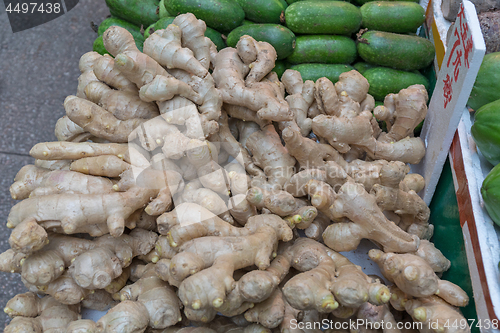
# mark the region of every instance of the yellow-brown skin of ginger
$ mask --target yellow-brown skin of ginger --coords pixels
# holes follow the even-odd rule
[[[313,309],[324,313],[334,311],[340,304],[355,308],[368,301],[377,304],[383,304],[389,302],[390,294],[388,288],[377,282],[373,282],[357,267],[351,263],[343,256],[328,249],[323,245],[313,240],[300,237],[290,249],[292,256],[291,260],[293,267],[304,273],[297,274],[284,285],[283,292],[287,300],[294,308],[304,310]]]
[[[89,319],[80,319],[69,323],[69,324],[66,329],[66,333],[96,333],[97,331],[97,324],[93,321]]]
[[[265,173],[268,179],[269,186],[277,186],[279,190],[294,173],[295,159],[289,155],[288,150],[281,144],[281,140],[273,125],[268,125],[262,130],[253,133],[246,141],[247,147],[253,155],[253,159],[256,165],[260,167]]]
[[[94,73],[93,68],[94,65],[102,56],[96,52],[87,52],[80,58],[79,63],[79,68],[82,74],[79,76],[78,81],[77,93],[75,94],[80,98],[86,98],[85,91],[86,86],[91,82],[95,82],[99,81]]]
[[[146,205],[152,195],[154,190],[146,190],[135,187],[125,192],[106,194],[60,194],[35,197],[26,199],[15,205],[10,211],[7,224],[8,227],[13,228],[17,226],[22,222],[32,219],[39,223],[46,221],[59,221],[65,233],[71,234],[83,226],[89,225],[106,223],[112,235],[118,238],[123,232],[126,220],[132,213]]]
[[[65,99],[64,106],[68,117],[86,131],[97,137],[113,142],[128,142],[129,136],[135,128],[142,124],[146,120],[139,118],[135,118],[127,120],[119,120],[111,113],[91,102],[74,96],[69,96]]]
[[[102,317],[97,322],[97,328],[96,333],[137,333],[144,332],[149,323],[149,314],[147,308],[140,302],[126,300],[121,302],[116,306],[111,309]]]
[[[156,31],[147,38],[144,44],[144,53],[148,55],[162,65],[169,69],[172,68],[176,68],[183,69],[200,77],[205,77],[208,73],[208,68],[205,68],[194,56],[192,49],[182,47],[181,42],[181,37],[182,33],[180,27],[174,24],[170,24],[166,29],[158,30]]]
[[[270,258],[279,240],[287,241],[292,238],[292,231],[280,217],[270,215],[258,216],[253,227],[250,220],[246,225],[245,229],[255,230],[251,235],[239,237],[203,237],[192,240],[181,246],[180,253],[172,258],[170,268],[170,275],[174,280],[181,281],[178,294],[185,307],[194,310],[192,314],[197,318],[196,311],[201,312],[202,316],[215,315],[214,310],[223,306],[227,295],[236,286],[232,277],[235,270],[256,264],[259,269],[266,269],[270,264]],[[211,248],[208,252],[199,253],[199,249],[204,247]],[[200,280],[205,287],[200,291]],[[209,310],[208,314],[205,309]]]
[[[156,329],[160,329],[172,326],[181,321],[180,302],[173,288],[167,283],[161,280],[157,275],[153,264],[149,264],[139,280],[132,284],[125,287],[120,291],[120,301],[130,300],[140,302],[147,308],[149,315],[149,326]]]
[[[405,163],[418,164],[425,154],[425,147],[421,138],[404,138],[401,140],[392,142],[382,142],[375,139],[373,135],[372,118],[371,112],[365,111],[352,118],[321,115],[316,116],[313,120],[312,129],[315,134],[328,140],[334,146],[340,144],[355,145],[366,151],[369,156],[373,159],[384,159],[390,161],[400,161]]]
[[[157,105],[154,103],[147,103],[151,101],[141,100],[137,94],[129,92],[111,89],[110,87],[103,83],[99,82],[92,82],[85,87],[85,92],[87,99],[98,105],[114,115],[118,120],[127,120],[137,118],[149,119],[159,115],[159,111]]]
[[[427,104],[428,98],[427,91],[423,85],[413,85],[405,89],[403,89],[397,94],[390,94],[385,98],[383,106],[379,106],[374,110],[374,114],[377,119],[385,121],[391,125],[388,126],[389,132],[381,135],[378,139],[383,142],[391,142],[398,141],[408,136],[412,136],[414,128],[423,121],[427,113]]]
[[[340,189],[334,198],[334,202],[329,209],[329,216],[334,219],[348,218],[351,222],[342,222],[331,224],[322,235],[326,245],[336,251],[347,251],[355,249],[363,237],[377,241],[386,251],[403,252],[415,252],[419,244],[419,240],[417,236],[413,236],[408,234],[386,218],[376,203],[375,198],[367,193],[362,184],[346,182]],[[311,180],[310,183],[318,181]]]
[[[362,333],[368,333],[378,331],[374,328],[383,328],[382,333],[401,333],[401,330],[397,328],[398,323],[396,321],[393,314],[392,315],[391,310],[387,304],[375,306],[367,302],[360,306],[357,312],[357,320],[361,320],[364,326],[357,325],[357,332]]]
[[[130,162],[129,155],[129,148],[127,144],[111,143],[104,143],[84,142],[78,143],[57,141],[55,142],[45,142],[36,144],[30,151],[31,156],[37,159],[44,160],[75,160],[84,157],[88,157],[104,155],[114,155],[125,160],[125,161]]]
[[[54,131],[56,137],[59,141],[63,141],[80,142],[87,141],[92,135],[88,133],[80,126],[75,123],[71,120],[65,115],[57,120]]]
[[[71,163],[70,168],[71,171],[76,171],[80,173],[85,174],[96,176],[114,177],[118,177],[125,171],[132,167],[130,164],[117,157],[113,155],[101,155],[101,156],[81,158]]]
[[[132,82],[124,76],[125,75],[115,68],[114,67],[114,58],[107,54],[105,54],[94,63],[93,70],[95,75],[100,81],[105,83],[111,87],[123,91],[132,93],[137,94],[138,90],[137,86]]]
[[[238,53],[237,49],[231,48],[225,48],[218,53],[216,58],[215,67],[212,75],[224,102],[225,103],[244,106],[256,112],[259,118],[277,121],[283,121],[290,120],[294,117],[286,102],[280,102],[276,95],[275,91],[272,91],[266,83],[255,82],[249,86],[245,86],[245,78],[249,70],[248,66],[243,62]]]
[[[287,103],[289,104],[290,108],[294,115],[295,121],[300,130],[301,135],[306,136],[310,133],[312,125],[312,119],[307,117],[307,111],[314,101],[314,82],[309,80],[303,82],[299,71],[287,69],[281,78],[281,80],[289,95],[286,98]]]
[[[405,308],[408,314],[412,317],[414,321],[422,323],[422,327],[418,329],[423,333],[466,333],[470,332],[468,322],[464,317],[459,310],[438,297],[434,296],[429,296],[408,300],[405,304]],[[449,325],[449,323],[458,323],[455,325]]]
[[[195,15],[191,13],[188,13],[179,15],[174,19],[173,23],[179,27],[181,31],[181,36],[182,46],[188,48],[193,51],[195,57],[204,68],[208,69],[210,65],[211,55],[210,50],[214,43],[209,38],[204,36],[206,29],[206,25],[204,21],[196,19]]]
[[[118,238],[112,237],[108,235],[103,236],[94,241],[94,247],[90,250],[84,252],[78,256],[72,261],[68,271],[79,286],[90,289],[102,289],[106,287],[116,278],[122,274],[122,268],[129,265],[134,257],[147,254],[155,245],[157,238],[156,233],[139,229],[135,229],[128,235],[123,235]]]
[[[42,298],[38,298],[36,294],[32,293],[26,293],[17,295],[7,303],[5,311],[10,316],[14,318],[8,326],[6,326],[4,332],[9,333],[22,333],[26,332],[41,333],[59,333],[64,332],[67,325],[71,322],[78,319],[79,306],[69,306],[59,303],[53,298],[49,296]]]
[[[26,165],[19,171],[14,180],[15,181],[10,188],[11,197],[16,200],[26,199],[30,196],[38,196],[63,193],[78,193],[82,194],[103,193],[113,193],[112,189],[113,183],[107,178],[88,176],[78,172],[63,170],[55,170],[53,171],[31,165]]]
[[[371,249],[369,253],[370,258],[378,264],[385,277],[394,282],[399,289],[409,295],[416,297],[425,297],[433,295],[437,295],[445,300],[449,303],[455,306],[464,306],[468,304],[468,296],[460,287],[448,281],[440,280],[426,261],[418,256],[406,253],[407,254],[384,253],[379,250]]]
[[[150,82],[158,75],[169,76],[165,69],[147,54],[140,52],[137,48],[133,37],[126,29],[116,26],[112,26],[103,33],[103,40],[106,50],[115,57],[114,68],[120,71],[128,79],[134,83],[140,88],[144,85]]]

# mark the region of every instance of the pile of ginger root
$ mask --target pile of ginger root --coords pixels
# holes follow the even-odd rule
[[[155,31],[144,43],[144,54],[137,49],[130,33],[119,27],[110,27],[103,35],[104,45],[112,56],[89,52],[81,57],[77,93],[63,101],[66,114],[58,120],[54,130],[58,141],[35,144],[30,153],[36,163],[22,167],[10,189],[13,199],[19,200],[8,215],[11,248],[0,255],[0,270],[19,274],[29,291],[10,300],[3,309],[13,319],[3,332],[105,332],[109,333],[156,332],[322,332],[318,325],[324,320],[341,325],[322,329],[326,332],[349,332],[346,322],[362,319],[365,324],[355,331],[377,332],[370,324],[394,323],[383,332],[413,331],[396,328],[396,322],[419,322],[421,332],[466,332],[459,328],[445,327],[446,322],[464,319],[459,309],[469,302],[463,289],[439,277],[451,264],[429,240],[433,232],[429,209],[417,193],[424,187],[423,176],[409,173],[409,164],[419,163],[426,151],[423,143],[412,131],[425,118],[428,96],[424,86],[416,85],[387,96],[383,105],[376,107],[366,79],[355,70],[341,74],[336,84],[326,78],[304,82],[297,71],[287,70],[279,80],[273,70],[277,52],[268,44],[243,35],[236,47],[218,51],[204,34],[206,25],[191,14],[182,14],[167,29]],[[368,275],[339,252],[355,250],[363,238],[375,244],[368,254],[384,276]],[[81,317],[81,308],[108,311],[96,322]],[[378,122],[386,123],[387,132],[382,131]]]

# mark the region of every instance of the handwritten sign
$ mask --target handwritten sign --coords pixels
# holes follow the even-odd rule
[[[461,5],[452,33],[448,41],[446,50],[437,79],[436,86],[431,99],[427,116],[424,122],[421,136],[427,148],[426,156],[419,165],[414,166],[413,171],[422,174],[427,182],[422,194],[425,202],[429,204],[436,187],[463,110],[466,104],[485,53],[485,46],[474,5],[470,1],[465,0]]]

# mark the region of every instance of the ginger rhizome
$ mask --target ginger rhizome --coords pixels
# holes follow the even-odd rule
[[[7,226],[13,229],[9,239],[10,248],[0,255],[0,270],[19,274],[31,293],[7,304],[6,313],[16,317],[5,331],[126,333],[131,332],[321,332],[317,329],[294,329],[290,323],[312,324],[328,318],[337,321],[363,319],[370,323],[395,322],[387,303],[421,322],[461,318],[454,306],[465,306],[468,298],[459,287],[438,278],[451,264],[429,240],[433,234],[429,209],[417,194],[426,186],[422,176],[410,173],[409,163],[418,163],[426,153],[423,142],[412,133],[426,115],[427,91],[417,84],[387,96],[383,106],[376,107],[366,79],[355,70],[341,74],[337,83],[325,78],[305,82],[298,71],[287,70],[280,80],[274,71],[277,51],[269,44],[244,35],[234,47],[218,51],[205,34],[206,24],[190,13],[177,16],[171,25],[151,33],[141,53],[127,30],[113,25],[103,33],[103,42],[111,56],[89,52],[81,57],[77,92],[67,98],[54,132],[59,141],[38,143],[29,151],[35,162],[20,169],[10,189],[12,198],[19,201],[7,217]],[[361,268],[336,251],[355,251],[363,238],[373,241],[380,249],[369,252],[391,286],[385,286],[378,277],[366,275]],[[78,307],[108,311],[98,322],[78,317]],[[54,309],[60,312],[57,328],[52,322]],[[381,129],[378,122],[385,122],[387,131]]]

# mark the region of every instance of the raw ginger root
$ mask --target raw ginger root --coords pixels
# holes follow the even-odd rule
[[[60,303],[50,296],[40,298],[34,293],[28,292],[28,293],[16,295],[7,304],[4,310],[9,316],[15,318],[5,328],[4,332],[8,333],[25,332],[43,333],[46,332],[65,332],[66,326],[70,323],[78,319],[79,306],[69,306]]]
[[[384,105],[376,108],[367,80],[356,71],[341,74],[336,84],[326,78],[305,82],[298,71],[287,70],[280,80],[274,71],[276,52],[269,44],[244,35],[235,47],[218,51],[205,34],[207,25],[192,14],[181,14],[167,28],[156,31],[144,42],[144,53],[138,50],[131,34],[121,27],[111,26],[102,36],[110,57],[90,52],[81,57],[78,91],[64,101],[65,114],[57,122],[55,133],[59,141],[36,144],[29,153],[37,161],[21,169],[11,187],[11,197],[20,201],[11,210],[6,225],[13,229],[9,239],[10,249],[0,254],[0,270],[17,273],[31,293],[7,304],[6,312],[15,318],[5,332],[138,333],[315,332],[321,330],[293,328],[292,321],[306,325],[329,318],[338,321],[360,318],[373,323],[394,322],[387,303],[420,321],[462,318],[453,306],[465,306],[467,297],[459,287],[438,278],[451,264],[427,239],[431,236],[430,211],[417,194],[426,186],[422,176],[410,174],[408,163],[417,163],[426,151],[421,139],[413,137],[413,130],[426,114],[427,93],[418,85],[387,96]],[[384,251],[372,250],[370,255],[393,286],[387,288],[378,277],[366,275],[361,268],[336,251],[354,251],[363,237],[371,240]],[[109,311],[97,322],[78,317],[78,306]],[[51,309],[59,314],[61,324],[51,331],[52,319],[58,319]],[[387,132],[382,131],[376,119],[387,123]],[[372,332],[367,326],[359,331]]]
[[[406,253],[407,254],[384,253],[378,250],[372,249],[369,253],[370,258],[378,264],[386,278],[394,282],[399,289],[410,296],[417,297],[427,297],[432,295],[436,295],[440,297],[450,304],[456,306],[466,306],[469,300],[467,294],[458,286],[448,281],[440,280],[426,261],[417,255]]]

